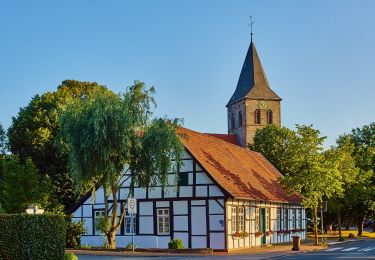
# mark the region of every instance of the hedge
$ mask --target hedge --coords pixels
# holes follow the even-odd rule
[[[64,216],[59,215],[52,215],[48,214],[40,215],[12,214],[0,214],[0,259],[57,259],[59,260],[64,258],[66,231],[66,224]]]

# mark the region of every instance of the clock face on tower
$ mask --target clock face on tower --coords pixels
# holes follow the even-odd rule
[[[268,105],[266,101],[260,101],[259,104],[259,108],[261,109],[265,109],[269,106]]]

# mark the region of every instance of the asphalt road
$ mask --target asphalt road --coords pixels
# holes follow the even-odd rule
[[[175,256],[165,257],[137,257],[97,256],[78,255],[79,260],[138,260],[142,259],[153,260],[167,259],[167,260],[190,259],[196,259],[211,260],[215,259],[220,260],[246,260],[273,259],[292,260],[296,259],[300,260],[331,259],[350,259],[354,260],[367,259],[375,259],[375,240],[366,240],[362,241],[359,241],[339,244],[331,246],[329,248],[318,251],[306,252],[302,253],[297,252],[292,254],[282,255],[278,253],[238,255],[223,255],[201,256],[181,256],[173,257]]]
[[[300,260],[325,259],[351,259],[355,260],[364,259],[375,259],[375,240],[365,240],[361,241],[339,244],[331,246],[327,249],[319,251],[310,252],[297,255],[291,255],[282,257],[282,259],[289,260],[296,259]]]

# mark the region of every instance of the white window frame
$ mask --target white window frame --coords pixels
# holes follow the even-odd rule
[[[288,209],[283,209],[283,226],[284,230],[288,230],[289,223],[287,222],[289,222],[288,215]]]
[[[270,229],[270,208],[266,208],[265,211],[266,217],[265,215],[266,221],[266,231],[269,231]]]
[[[133,231],[135,235],[136,231],[136,217],[134,216],[129,215],[126,210],[126,213],[124,219],[124,229],[125,235],[130,235],[132,234],[132,230]],[[133,230],[132,229],[133,227]]]
[[[231,210],[231,229],[232,233],[235,233],[237,230],[237,207],[232,207]]]
[[[282,226],[281,213],[281,208],[277,208],[277,230],[282,230]]]
[[[295,229],[296,227],[296,211],[295,209],[291,209],[291,229]]]
[[[260,209],[257,207],[255,210],[255,230],[256,232],[260,231]]]
[[[157,208],[157,234],[160,235],[169,235],[170,233],[170,212],[169,208]]]
[[[238,210],[238,231],[241,232],[245,231],[245,208],[243,207],[239,207]]]

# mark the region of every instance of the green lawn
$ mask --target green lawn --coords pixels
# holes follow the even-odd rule
[[[350,233],[354,234],[356,238],[358,238],[356,235],[357,235],[357,231],[356,230],[352,230],[346,231],[348,230],[343,230],[342,232],[342,236],[347,239]],[[373,238],[375,239],[375,232],[373,232],[363,231],[363,235],[359,238]],[[339,237],[338,232],[337,230],[336,234],[330,233],[332,234],[324,234],[323,237],[329,239],[334,239]],[[310,232],[307,234],[308,238],[313,238],[314,236],[314,234]],[[319,234],[318,237],[320,238],[323,236]]]

